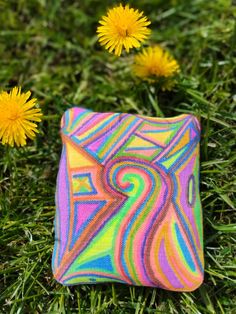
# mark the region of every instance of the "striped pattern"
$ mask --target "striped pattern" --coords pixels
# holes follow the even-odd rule
[[[63,146],[57,180],[55,230],[55,242],[52,261],[53,274],[56,280],[65,285],[106,282],[119,282],[134,285],[154,286],[177,291],[193,291],[203,282],[203,240],[201,204],[199,197],[199,145],[200,129],[198,120],[190,115],[183,115],[173,118],[164,119],[117,113],[97,113],[81,108],[73,108],[65,112],[61,125],[61,132]]]

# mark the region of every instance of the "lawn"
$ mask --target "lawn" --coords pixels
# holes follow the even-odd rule
[[[236,5],[227,0],[206,1],[202,0],[146,0],[128,1],[132,6],[144,11],[152,22],[152,33],[148,43],[159,43],[168,48],[178,61],[181,68],[179,81],[172,91],[160,91],[153,96],[152,89],[147,89],[147,85],[137,82],[130,71],[131,56],[126,54],[120,58],[115,57],[98,45],[96,34],[97,22],[109,6],[115,5],[116,1],[76,0],[0,0],[0,75],[1,89],[7,90],[14,86],[22,86],[22,90],[31,90],[43,111],[44,118],[39,127],[40,134],[24,148],[12,148],[0,145],[0,245],[1,249],[0,280],[0,313],[154,313],[236,313],[236,197],[236,175],[235,171],[236,153],[235,121],[236,115]],[[152,116],[158,115],[157,103],[166,117],[174,116],[183,113],[192,113],[200,118],[202,127],[201,148],[201,197],[203,210],[204,232],[205,278],[201,287],[192,293],[179,293],[150,288],[127,286],[119,284],[88,285],[64,287],[52,278],[51,261],[54,237],[53,221],[55,212],[54,195],[61,145],[59,130],[60,117],[66,109],[76,105],[103,112],[108,111],[136,113]]]

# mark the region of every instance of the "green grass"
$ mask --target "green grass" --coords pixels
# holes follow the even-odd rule
[[[59,120],[64,110],[76,104],[98,111],[117,111],[137,113],[155,116],[157,100],[152,91],[134,80],[129,70],[130,56],[118,59],[104,51],[97,43],[95,32],[98,19],[114,1],[10,0],[0,0],[0,80],[3,90],[21,84],[24,90],[30,89],[37,98],[46,118],[40,125],[40,132],[35,141],[18,150],[0,146],[0,245],[1,249],[0,280],[0,313],[177,313],[236,313],[236,228],[235,199],[236,185],[235,166],[236,158],[235,115],[236,101],[236,7],[227,0],[206,1],[202,0],[152,0],[129,1],[151,18],[153,31],[150,42],[157,42],[169,48],[181,65],[180,81],[172,92],[158,92],[158,103],[166,117],[189,111],[201,118],[202,129],[201,150],[201,195],[204,217],[205,279],[203,285],[193,293],[176,293],[157,289],[116,285],[86,285],[68,288],[60,285],[52,278],[51,259],[53,244],[54,194],[61,144],[59,133]]]

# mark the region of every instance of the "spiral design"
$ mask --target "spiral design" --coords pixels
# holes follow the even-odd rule
[[[120,274],[126,281],[134,284],[138,283],[142,285],[153,285],[157,284],[154,279],[149,276],[148,264],[145,257],[150,258],[150,254],[149,247],[145,244],[149,238],[153,226],[158,224],[163,219],[168,207],[168,199],[170,199],[171,189],[170,178],[160,169],[156,166],[135,158],[130,159],[124,158],[119,158],[111,161],[105,168],[105,179],[107,184],[115,190],[117,190],[127,196],[127,200],[120,211],[123,218],[117,228],[115,251],[115,260]]]

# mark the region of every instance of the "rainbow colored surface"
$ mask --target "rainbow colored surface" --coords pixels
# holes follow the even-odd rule
[[[154,118],[138,115],[119,113],[98,113],[76,107],[66,111],[62,119],[61,132],[63,147],[57,180],[55,228],[55,241],[52,264],[55,279],[65,285],[106,282],[118,282],[134,285],[153,286],[175,291],[193,291],[203,282],[203,245],[202,214],[199,193],[199,151],[200,129],[198,120],[193,115],[181,115],[174,118]]]

